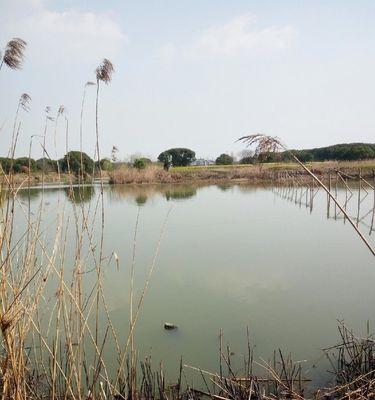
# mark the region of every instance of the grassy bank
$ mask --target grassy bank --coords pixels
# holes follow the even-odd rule
[[[141,170],[124,166],[113,171],[109,175],[110,183],[120,184],[143,183],[170,183],[204,181],[214,182],[227,181],[240,181],[269,182],[277,179],[284,173],[290,173],[292,177],[295,172],[308,176],[297,163],[266,163],[255,165],[244,164],[224,165],[197,166],[175,167],[170,169],[170,171],[164,171],[161,166],[153,165]],[[323,178],[328,177],[329,173],[334,173],[338,170],[354,178],[361,176],[367,178],[372,178],[375,167],[375,160],[368,160],[364,161],[350,161],[344,162],[332,161],[308,163],[306,165],[317,175]]]

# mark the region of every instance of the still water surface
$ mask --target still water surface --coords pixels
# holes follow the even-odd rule
[[[155,363],[162,359],[171,379],[175,378],[180,355],[187,364],[214,371],[218,368],[219,330],[223,330],[225,343],[229,343],[233,352],[239,359],[246,350],[246,327],[250,328],[256,360],[271,358],[275,348],[294,353],[295,359],[308,360],[309,376],[322,383],[328,379],[321,349],[337,343],[337,319],[343,320],[352,328],[363,332],[367,320],[374,321],[375,290],[375,266],[374,259],[364,245],[359,241],[348,223],[344,224],[340,217],[327,219],[326,196],[322,193],[315,194],[313,211],[296,202],[297,194],[288,202],[277,187],[240,185],[185,186],[106,186],[104,192],[105,214],[105,254],[117,253],[119,260],[119,272],[111,262],[104,270],[104,284],[111,318],[122,340],[128,333],[129,281],[134,231],[138,212],[139,216],[136,250],[135,278],[136,296],[138,300],[159,239],[163,224],[167,217],[165,232],[161,242],[160,251],[136,330],[136,344],[141,356],[151,354]],[[71,193],[65,188],[45,189],[44,200],[49,220],[55,218],[57,200],[64,203],[66,218],[72,211]],[[94,209],[98,199],[99,187],[85,189],[84,207]],[[163,324],[166,320],[178,325],[178,331],[164,331]],[[31,206],[39,204],[42,192],[33,189]],[[113,346],[105,355],[115,365],[116,353]],[[373,204],[362,202],[364,215]],[[351,199],[354,214],[357,209],[357,199]]]

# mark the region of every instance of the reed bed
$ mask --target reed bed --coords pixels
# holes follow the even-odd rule
[[[160,165],[151,165],[142,170],[138,170],[133,167],[120,167],[109,174],[109,182],[112,184],[169,183],[197,182],[202,181],[212,182],[229,181],[236,181],[247,180],[255,182],[260,181],[264,181],[271,182],[274,175],[272,171],[256,166],[235,166],[195,167],[172,168],[170,171],[165,171]]]
[[[129,166],[124,166],[117,168],[109,174],[109,183],[114,184],[129,184],[131,183],[140,184],[147,183],[145,184],[154,183],[170,183],[177,182],[182,179],[180,173],[172,173],[164,170],[161,166],[157,165],[152,165],[147,167],[144,169],[139,169]]]

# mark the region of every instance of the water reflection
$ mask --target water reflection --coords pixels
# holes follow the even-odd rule
[[[95,186],[91,185],[79,185],[75,186],[68,187],[64,189],[66,196],[70,202],[77,204],[80,204],[89,202],[95,195],[96,191]]]
[[[22,201],[27,201],[28,199],[32,200],[36,200],[40,195],[41,192],[40,189],[32,188],[27,188],[18,191],[18,198]]]
[[[167,201],[172,200],[179,200],[188,199],[196,196],[198,189],[204,185],[197,186],[195,185],[184,185],[177,185],[113,185],[107,188],[110,200],[118,202],[127,199],[133,201],[140,206],[144,205],[149,200],[153,198],[163,196]]]
[[[374,187],[370,186],[365,187],[360,181],[352,182],[350,186],[345,182],[337,182],[334,188],[331,188],[331,192],[336,199],[356,224],[359,227],[370,237],[374,231],[375,215],[375,191]],[[316,204],[315,200],[318,194],[324,190],[313,184],[311,185],[289,185],[286,184],[273,187],[272,190],[276,195],[285,200],[294,204],[300,208],[306,208],[312,213]],[[323,192],[318,201],[318,207],[322,205],[322,201],[325,205],[325,212],[327,219],[346,222],[347,218],[341,211],[330,197]]]
[[[147,195],[141,193],[135,197],[135,202],[136,202],[138,206],[142,206],[146,204],[148,198]]]
[[[165,192],[165,197],[167,201],[175,199],[176,200],[188,199],[197,195],[197,188],[194,186],[188,186],[182,185],[180,186],[176,186],[169,189]]]
[[[217,187],[222,191],[227,191],[233,188],[233,185],[229,183],[226,183],[222,184],[218,184]]]

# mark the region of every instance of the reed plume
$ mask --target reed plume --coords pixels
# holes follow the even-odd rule
[[[114,72],[114,67],[110,60],[109,60],[105,58],[100,65],[96,70],[96,75],[97,81],[102,81],[106,84],[107,84],[111,81],[113,72]]]
[[[249,147],[255,144],[255,154],[259,155],[259,154],[263,153],[272,152],[276,152],[282,149],[286,149],[278,137],[273,137],[258,133],[249,135],[240,138],[237,140],[243,142]]]
[[[22,65],[24,57],[24,51],[27,45],[27,43],[22,39],[18,38],[14,38],[8,42],[5,49],[4,54],[2,58],[0,66],[0,71],[4,63],[6,65],[11,69],[18,70],[22,68]]]
[[[19,102],[20,106],[24,111],[29,112],[30,110],[29,104],[31,101],[31,96],[29,94],[25,93],[23,93],[20,98]]]

